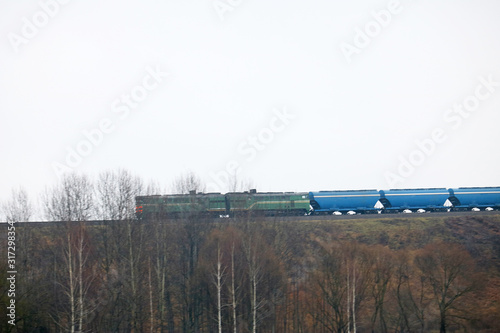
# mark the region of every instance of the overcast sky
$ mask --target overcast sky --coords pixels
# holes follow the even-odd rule
[[[66,0],[0,1],[0,156],[0,200],[8,199],[12,187],[24,186],[35,198],[45,186],[56,183],[61,172],[73,170],[94,175],[104,170],[125,168],[147,180],[152,178],[167,186],[187,169],[200,175],[210,191],[227,192],[226,177],[237,169],[240,179],[251,179],[259,191],[309,191],[313,190],[477,186],[500,186],[499,162],[500,116],[500,1],[405,0],[397,1],[308,1],[220,0],[70,1]]]

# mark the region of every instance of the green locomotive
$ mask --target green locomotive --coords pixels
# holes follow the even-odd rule
[[[247,192],[234,192],[225,194],[215,193],[198,193],[192,192],[188,194],[140,196],[136,197],[136,214],[139,219],[164,218],[178,218],[193,215],[215,217],[225,217],[252,213],[258,215],[268,216],[283,215],[301,215],[308,214],[310,207],[310,203],[308,193],[295,193],[289,192],[267,193],[259,193],[255,190],[251,190]]]
[[[162,217],[177,218],[193,214],[202,214],[214,216],[218,216],[222,214],[226,214],[226,201],[223,195],[216,193],[210,193],[206,194],[202,193],[193,193],[185,195],[181,194],[171,195],[162,195],[140,196],[136,197],[136,214],[138,218],[143,219],[158,218]]]
[[[226,193],[227,210],[230,215],[234,215],[240,213],[249,212],[258,213],[262,215],[272,216],[279,215],[303,215],[308,213],[310,209],[310,201],[307,193],[278,192],[274,193],[257,193],[254,189],[249,192],[237,193]]]

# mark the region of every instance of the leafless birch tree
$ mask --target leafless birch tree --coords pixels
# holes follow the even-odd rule
[[[68,300],[67,320],[59,319],[58,324],[70,332],[82,332],[90,309],[87,298],[89,289],[93,279],[92,277],[84,277],[84,272],[87,268],[89,249],[89,245],[84,226],[81,222],[89,220],[93,212],[93,187],[90,179],[86,176],[75,174],[69,174],[64,176],[60,184],[45,192],[44,200],[45,214],[49,220],[66,222],[64,230],[66,241],[62,243],[63,257],[67,275],[60,283]]]

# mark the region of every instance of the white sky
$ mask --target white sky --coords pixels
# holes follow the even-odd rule
[[[58,181],[53,164],[66,165],[68,150],[90,145],[82,132],[94,130],[103,121],[113,128],[71,169],[95,175],[102,170],[123,168],[166,185],[187,169],[199,174],[212,190],[225,192],[224,183],[217,185],[210,174],[226,175],[226,166],[236,160],[240,166],[240,179],[251,179],[259,191],[297,191],[348,189],[478,186],[500,186],[499,162],[500,84],[500,1],[482,1],[330,1],[198,0],[92,1],[0,1],[0,200],[8,199],[11,188],[24,185],[35,198],[45,186]],[[369,44],[347,58],[340,47],[364,42],[358,31],[380,27],[372,13],[395,8],[390,18],[380,14],[385,26],[379,31],[370,30]],[[435,130],[441,140],[425,156],[416,143],[431,139]],[[128,111],[120,96],[134,92],[145,99]],[[472,111],[464,111],[464,117],[446,110],[465,102]],[[418,163],[410,171],[401,165],[401,157]],[[147,75],[154,70],[162,72],[159,84]],[[277,111],[294,116],[284,122],[276,119]],[[252,136],[265,140],[252,149]],[[141,88],[145,79],[152,91]],[[387,179],[390,172],[398,182]],[[484,80],[494,82],[486,88]]]

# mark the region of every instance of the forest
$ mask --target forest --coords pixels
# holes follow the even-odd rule
[[[297,332],[500,332],[500,214],[448,216],[428,214],[411,218],[400,215],[352,220],[338,219],[325,220],[309,216],[300,219],[266,218],[250,215],[227,219],[216,219],[187,214],[179,219],[136,220],[134,216],[134,196],[154,191],[139,179],[122,170],[100,174],[95,181],[86,175],[70,174],[42,194],[40,210],[48,222],[28,223],[33,214],[33,207],[24,191],[13,191],[12,200],[2,204],[3,220],[15,226],[16,264],[15,302],[16,306],[15,326],[8,323],[9,287],[7,260],[7,223],[1,223],[0,310],[1,332]],[[176,183],[179,193],[200,185],[196,178],[185,177]]]

